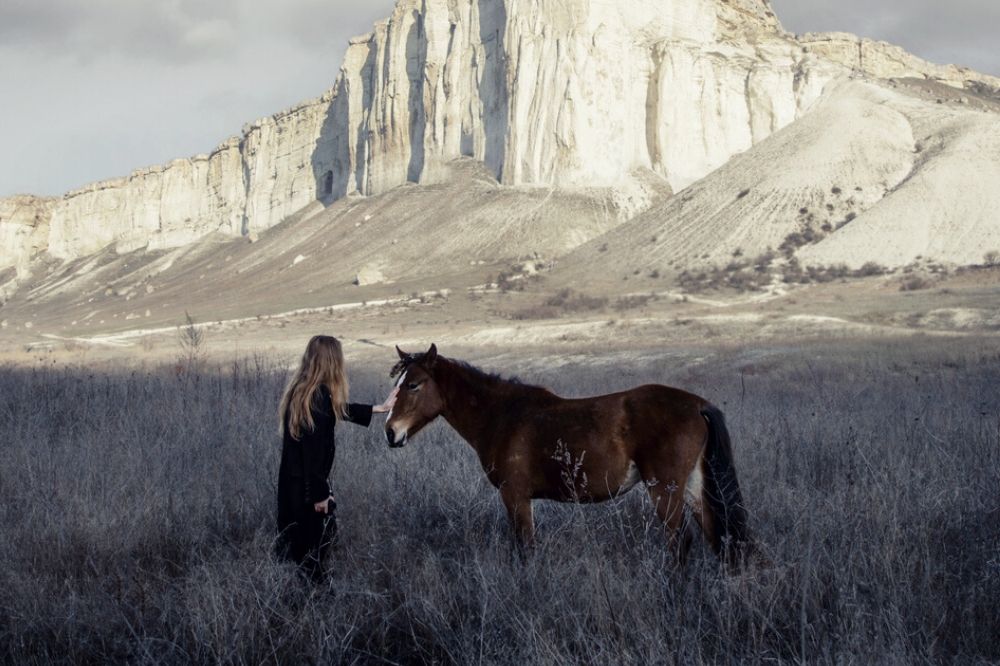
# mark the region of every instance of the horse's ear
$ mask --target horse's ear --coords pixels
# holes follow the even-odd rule
[[[426,366],[431,367],[435,364],[438,354],[436,344],[432,343],[429,349],[426,353],[424,357],[423,362]]]
[[[400,359],[401,360],[407,360],[410,356],[405,352],[400,349],[398,345],[396,345],[395,348]]]

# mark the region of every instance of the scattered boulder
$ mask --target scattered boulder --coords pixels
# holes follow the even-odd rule
[[[385,281],[385,277],[379,268],[371,264],[360,269],[356,275],[353,284],[357,286],[362,286],[381,283]]]

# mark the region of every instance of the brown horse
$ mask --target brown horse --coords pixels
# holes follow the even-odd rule
[[[491,483],[498,488],[516,538],[523,546],[532,544],[534,533],[531,500],[546,499],[567,502],[601,502],[618,496],[642,481],[668,533],[670,544],[683,564],[690,542],[684,524],[685,506],[689,507],[713,550],[728,564],[738,565],[750,547],[746,513],[732,460],[730,440],[721,411],[698,396],[666,386],[649,385],[614,394],[582,399],[564,399],[545,389],[490,375],[468,365],[438,355],[435,344],[426,353],[406,354],[397,348],[400,359],[392,371],[400,391],[386,422],[386,437],[390,446],[399,448],[440,415],[474,448]]]

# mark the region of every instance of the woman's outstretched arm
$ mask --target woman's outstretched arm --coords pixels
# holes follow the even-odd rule
[[[346,421],[366,427],[371,423],[373,414],[378,413],[385,413],[391,410],[396,398],[398,391],[398,387],[393,390],[385,401],[378,405],[371,405],[360,403],[349,403],[346,407]]]

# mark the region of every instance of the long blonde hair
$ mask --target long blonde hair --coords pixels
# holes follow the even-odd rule
[[[311,430],[315,425],[311,411],[312,396],[319,387],[324,385],[329,389],[333,414],[342,419],[346,417],[349,387],[341,344],[335,337],[323,335],[317,335],[310,340],[303,355],[300,366],[288,383],[282,397],[279,410],[280,431],[283,435],[286,427],[293,438],[299,440],[304,425]]]

